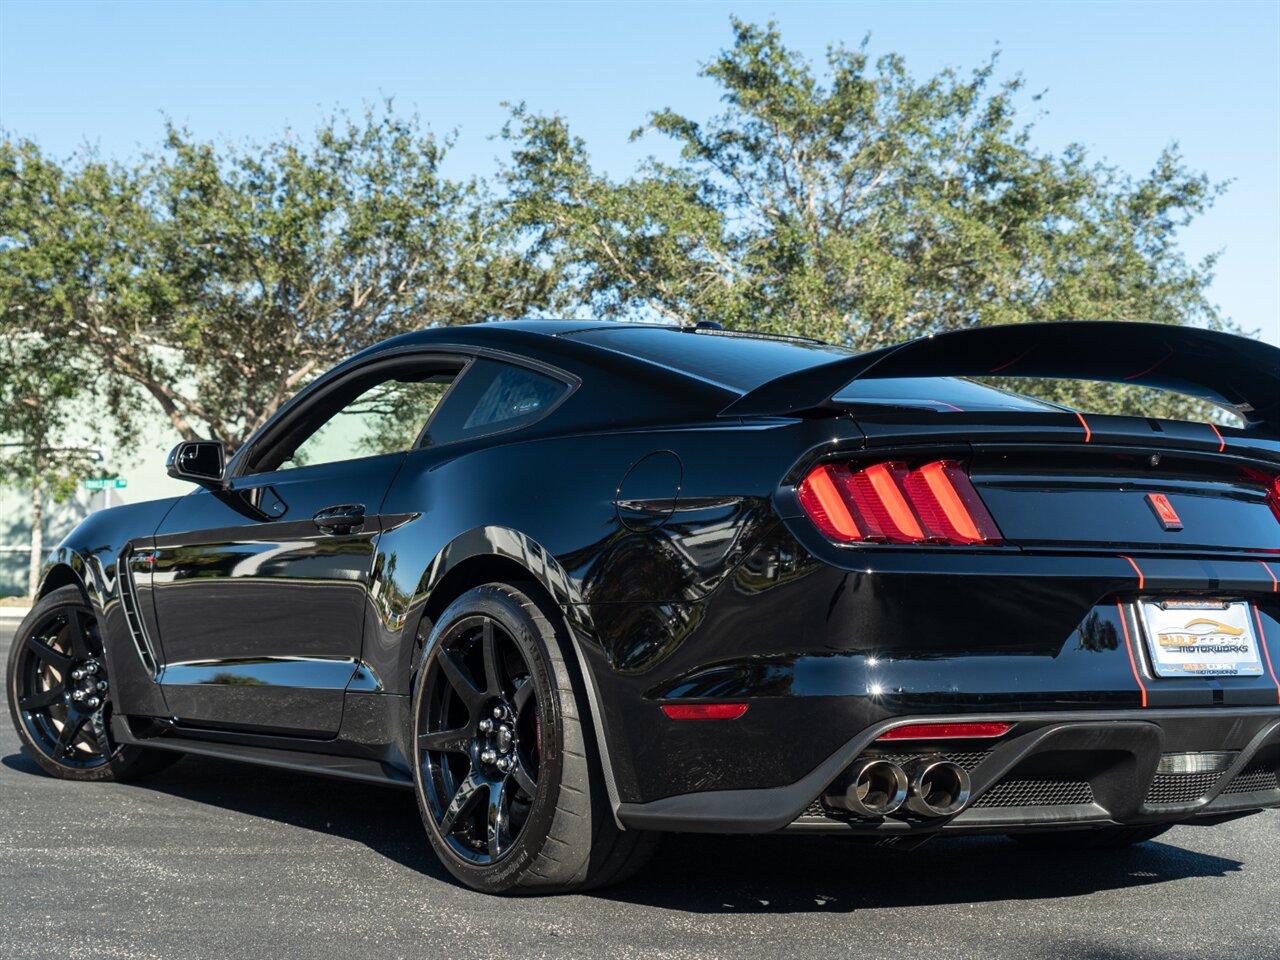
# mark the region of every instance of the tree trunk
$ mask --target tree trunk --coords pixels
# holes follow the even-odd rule
[[[30,558],[27,595],[34,598],[39,588],[39,579],[44,560],[43,533],[43,491],[39,474],[32,475],[31,514]]]

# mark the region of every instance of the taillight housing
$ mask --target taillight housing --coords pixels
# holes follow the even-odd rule
[[[1267,489],[1267,501],[1278,522],[1280,519],[1280,476],[1273,477],[1270,484]]]
[[[798,487],[800,506],[824,535],[838,542],[968,545],[999,544],[1003,537],[962,465],[954,460],[935,460],[912,469],[903,461],[889,461],[856,467],[840,463],[825,463],[812,468]]]

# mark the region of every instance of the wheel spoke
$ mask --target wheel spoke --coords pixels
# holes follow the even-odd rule
[[[57,742],[56,756],[60,757],[68,752],[88,719],[87,715],[72,713],[64,723]]]
[[[489,618],[483,621],[481,640],[486,685],[485,693],[489,695],[497,695],[501,693],[500,667],[493,623]]]
[[[61,701],[65,692],[65,684],[61,680],[49,688],[19,699],[19,708],[28,710],[42,708]]]
[[[465,814],[478,798],[480,791],[484,784],[476,775],[473,769],[459,786],[441,820],[440,827],[442,834],[448,836],[453,830],[459,817]]]
[[[489,805],[487,813],[487,835],[490,860],[495,860],[510,846],[511,840],[509,825],[509,813],[510,799],[505,782],[500,780],[489,784]]]
[[[468,754],[472,736],[470,728],[460,727],[453,729],[426,733],[419,735],[418,743],[419,749],[431,751]]]
[[[516,763],[511,774],[516,784],[531,798],[536,797],[537,786],[536,781],[529,772],[523,761],[517,756]]]
[[[65,672],[70,666],[73,658],[60,653],[41,641],[36,635],[30,635],[24,643],[28,650],[38,658],[61,672]]]
[[[88,660],[91,656],[88,646],[83,624],[80,619],[79,610],[72,609],[67,612],[66,616],[69,632],[69,636],[74,657],[80,660]]]
[[[438,658],[442,669],[451,686],[467,706],[469,711],[474,715],[478,709],[483,699],[483,692],[475,686],[462,664],[458,661],[454,652],[446,648],[439,651]]]
[[[109,758],[113,751],[110,741],[108,727],[101,712],[97,712],[91,717],[90,726],[94,741],[99,751],[104,758]]]
[[[516,715],[519,716],[532,697],[534,692],[534,684],[531,677],[528,677],[523,684],[518,687],[512,699],[512,707]]]

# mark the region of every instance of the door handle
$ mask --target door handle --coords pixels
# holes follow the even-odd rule
[[[342,504],[327,507],[317,512],[313,517],[313,522],[318,529],[329,534],[345,534],[359,531],[365,520],[365,506],[361,504]]]

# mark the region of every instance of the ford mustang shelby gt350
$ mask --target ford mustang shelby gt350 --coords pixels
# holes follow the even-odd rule
[[[219,442],[182,442],[167,469],[199,486],[186,496],[95,512],[50,555],[39,600],[14,640],[6,687],[20,739],[45,771],[70,780],[122,780],[189,752],[411,787],[437,855],[461,882],[489,892],[558,891],[616,882],[636,870],[659,831],[832,833],[910,846],[936,834],[1002,833],[1043,845],[1117,845],[1151,838],[1175,823],[1217,823],[1280,804],[1280,349],[1243,338],[1197,329],[1126,323],[1027,324],[948,333],[862,354],[807,340],[725,330],[579,321],[534,321],[433,329],[391,339],[351,358],[303,389],[228,460]],[[1081,378],[1176,391],[1235,410],[1239,425],[1083,413],[984,385],[985,378]]]

